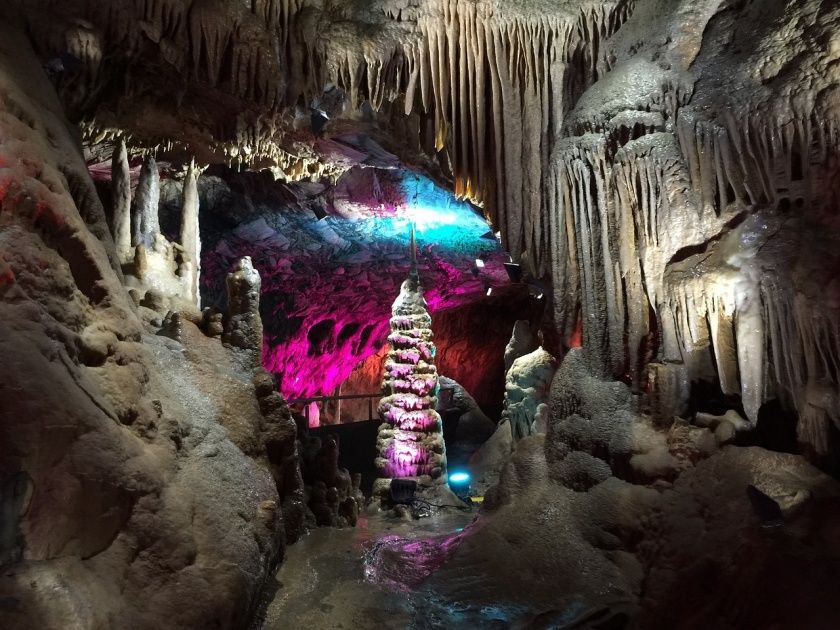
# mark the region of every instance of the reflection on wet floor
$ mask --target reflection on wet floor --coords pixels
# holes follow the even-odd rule
[[[434,517],[408,522],[379,515],[361,517],[356,528],[339,529],[325,528],[315,530],[287,550],[287,555],[277,574],[278,588],[267,612],[263,629],[268,630],[286,630],[290,628],[313,630],[338,628],[365,629],[460,627],[507,627],[505,611],[494,609],[492,605],[477,608],[460,606],[449,597],[424,587],[425,580],[452,556],[464,534],[469,531],[474,514],[451,510],[440,512]]]

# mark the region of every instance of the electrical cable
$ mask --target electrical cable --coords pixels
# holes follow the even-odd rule
[[[468,511],[472,509],[472,507],[466,504],[461,505],[461,506],[449,504],[435,504],[428,501],[424,499],[421,499],[414,497],[411,504],[413,508],[415,503],[421,503],[427,505],[425,506],[434,507],[439,509],[446,508],[453,508],[458,509],[464,511]]]

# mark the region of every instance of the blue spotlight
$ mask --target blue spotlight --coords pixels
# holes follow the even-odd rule
[[[470,486],[471,478],[470,474],[464,471],[454,471],[449,474],[448,479],[451,490],[462,500],[469,503],[470,499],[471,490]]]

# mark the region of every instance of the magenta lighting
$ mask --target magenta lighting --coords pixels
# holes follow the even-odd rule
[[[426,309],[422,291],[416,271],[404,283],[392,309],[391,332],[388,338],[391,348],[385,366],[383,389],[385,396],[380,403],[379,412],[384,422],[379,432],[377,466],[383,478],[403,478],[427,475],[436,478],[444,474],[446,461],[441,416],[435,411],[438,377],[434,363],[435,349],[430,317]]]

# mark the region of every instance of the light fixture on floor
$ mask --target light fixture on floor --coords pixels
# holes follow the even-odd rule
[[[449,472],[448,478],[450,489],[463,501],[470,502],[471,484],[471,477],[469,473],[464,471]]]

